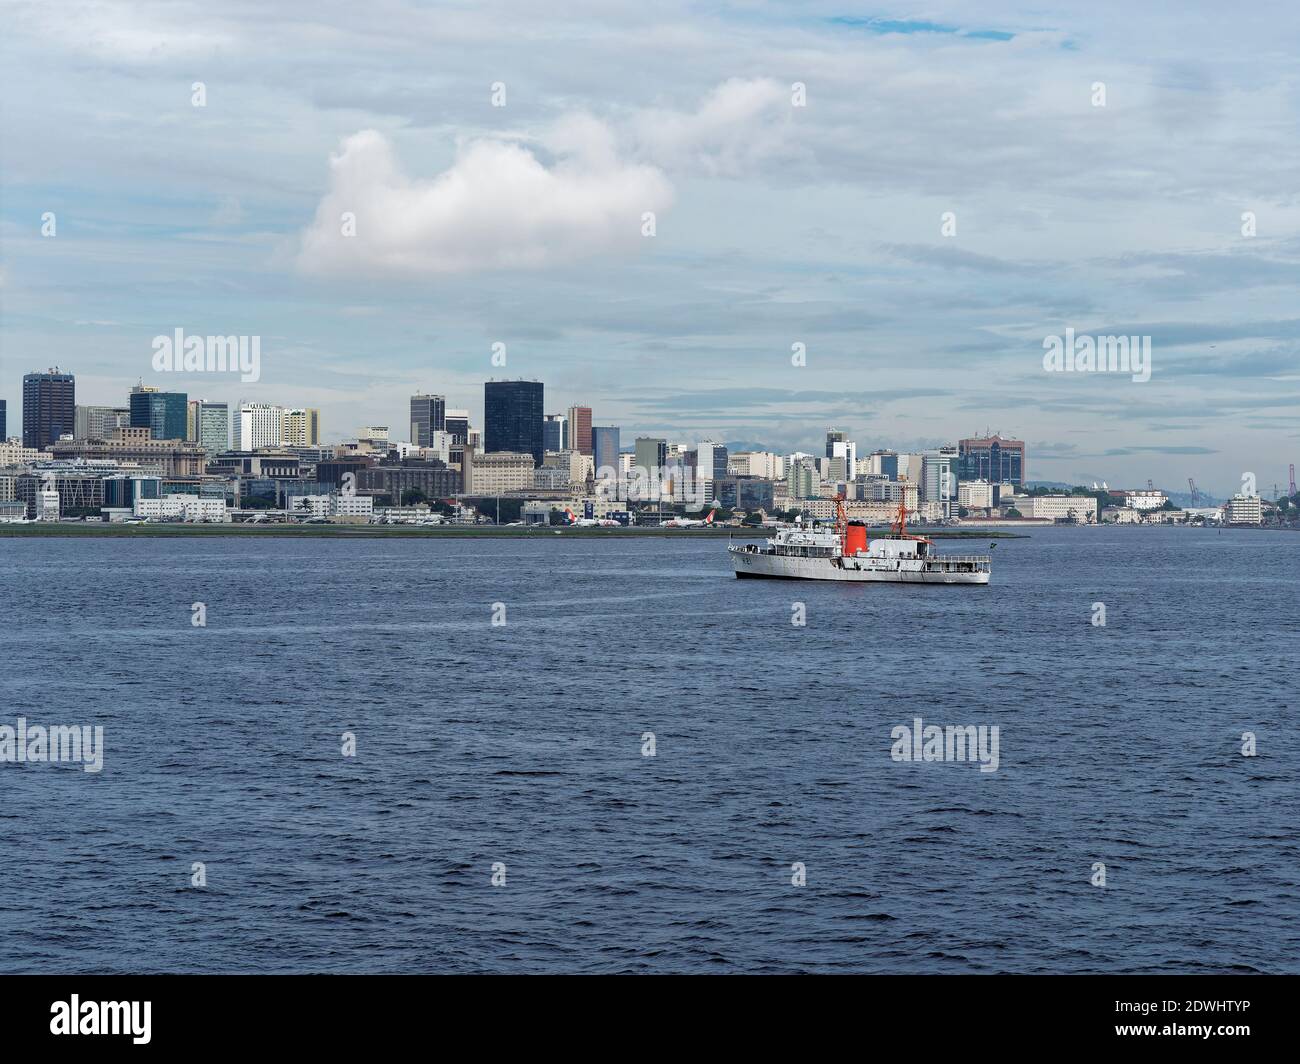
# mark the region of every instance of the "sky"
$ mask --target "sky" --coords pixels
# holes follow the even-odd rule
[[[519,377],[544,381],[547,411],[590,404],[595,424],[620,426],[625,447],[641,434],[821,453],[827,428],[847,430],[860,449],[930,447],[990,430],[1027,441],[1030,479],[1185,489],[1187,478],[1223,497],[1251,471],[1266,495],[1300,456],[1300,65],[1300,17],[1288,3],[1166,5],[989,2],[896,8],[834,3],[519,3],[309,2],[5,3],[0,51],[0,398],[8,399],[10,435],[20,430],[21,374],[55,365],[76,374],[78,402],[122,405],[136,381],[206,399],[320,407],[327,443],[382,423],[404,438],[409,395],[433,390],[481,424],[483,381]],[[154,370],[153,337],[186,334],[260,336],[261,378]],[[1048,371],[1043,344],[1070,329],[1080,336],[1150,336],[1151,375]]]

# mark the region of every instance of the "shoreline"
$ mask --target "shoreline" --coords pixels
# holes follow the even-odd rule
[[[233,536],[395,538],[531,538],[552,535],[598,538],[678,537],[716,539],[735,538],[766,538],[774,534],[772,529],[734,528],[678,529],[651,527],[639,528],[557,527],[459,526],[437,527],[362,525],[168,524],[111,524],[100,522],[38,522],[26,524],[0,525],[0,538],[79,538],[95,536],[114,538],[134,537]],[[1027,538],[1026,534],[1003,530],[917,529],[918,533],[937,539],[1004,539]]]

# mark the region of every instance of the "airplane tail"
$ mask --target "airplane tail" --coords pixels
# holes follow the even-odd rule
[[[577,524],[577,517],[573,514],[572,510],[566,507],[564,511],[571,525],[572,524]]]
[[[705,524],[709,524],[713,523],[714,517],[717,510],[711,510],[705,519]]]

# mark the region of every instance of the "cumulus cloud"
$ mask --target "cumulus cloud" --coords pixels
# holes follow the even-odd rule
[[[298,265],[306,272],[393,275],[433,275],[504,269],[537,269],[619,250],[632,251],[642,241],[642,213],[667,209],[674,198],[671,184],[658,167],[621,158],[609,128],[590,116],[573,116],[558,124],[542,139],[537,152],[519,142],[478,138],[461,144],[450,168],[431,179],[412,178],[404,171],[388,138],[371,129],[348,137],[330,161],[330,185],[302,239]],[[353,235],[346,235],[349,217],[355,219]]]

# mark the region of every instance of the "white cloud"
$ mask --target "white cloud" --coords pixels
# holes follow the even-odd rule
[[[671,184],[656,167],[619,159],[610,130],[593,118],[577,115],[556,126],[541,144],[549,163],[521,143],[480,138],[461,144],[451,167],[432,179],[410,178],[403,170],[387,137],[371,129],[349,136],[331,160],[330,186],[302,240],[298,266],[306,272],[381,275],[436,275],[498,269],[536,269],[617,250],[632,251],[647,238],[641,237],[642,212],[666,210],[674,200]],[[343,214],[355,215],[355,236],[343,235]]]
[[[734,176],[746,174],[789,148],[789,129],[794,113],[791,87],[770,78],[741,79],[733,78],[714,88],[694,113],[651,108],[640,112],[633,125],[641,153],[670,169],[687,169],[710,176]]]

